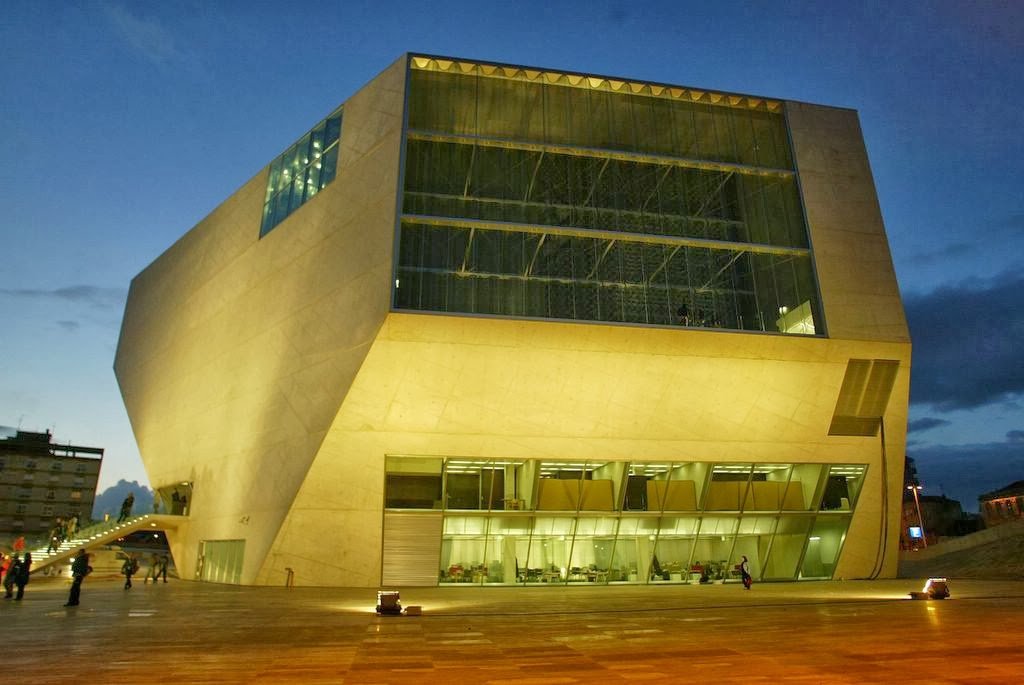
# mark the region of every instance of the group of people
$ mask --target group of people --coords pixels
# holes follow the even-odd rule
[[[79,521],[79,515],[76,513],[65,517],[56,517],[54,526],[49,530],[49,538],[47,552],[57,550],[64,541],[73,539],[74,535],[78,531]]]
[[[144,584],[148,584],[151,578],[154,585],[162,578],[163,582],[167,584],[167,571],[169,563],[169,557],[165,554],[152,553],[149,568],[144,580]],[[133,553],[128,553],[121,569],[121,573],[125,576],[125,583],[124,588],[129,590],[132,586],[132,577],[139,571],[139,562]]]
[[[25,552],[23,558],[20,553],[16,552],[9,557],[0,553],[0,574],[5,592],[5,599],[22,600],[25,587],[29,582],[32,562],[31,552]]]

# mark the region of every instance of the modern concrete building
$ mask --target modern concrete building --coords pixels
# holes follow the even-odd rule
[[[102,448],[55,444],[50,432],[38,433],[19,430],[0,440],[0,539],[22,536],[31,542],[45,541],[57,517],[79,516],[82,526],[91,516],[104,452]]]
[[[189,520],[168,536],[181,575],[236,583],[364,586],[454,583],[665,583],[732,578],[743,554],[760,580],[894,576],[897,564],[911,345],[857,115],[852,110],[627,79],[408,54],[395,62],[245,184],[133,280],[114,366],[150,480],[164,499],[187,495]]]

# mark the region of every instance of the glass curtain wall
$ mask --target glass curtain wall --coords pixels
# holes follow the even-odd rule
[[[739,580],[736,565],[744,554],[756,579],[831,578],[867,468],[862,464],[715,463],[659,461],[617,462],[558,460],[524,460],[390,456],[386,461],[385,500],[387,509],[413,511],[419,509],[444,510],[439,576],[440,584],[669,583],[706,583]]]
[[[414,57],[410,65],[403,204],[394,303],[398,309],[809,334],[824,333],[815,278],[782,108],[778,102],[616,80]]]

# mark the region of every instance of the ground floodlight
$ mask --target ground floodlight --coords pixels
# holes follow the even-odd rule
[[[382,590],[377,592],[377,600],[376,613],[383,615],[400,615],[402,612],[400,601],[400,595],[399,591],[388,591]]]
[[[926,583],[923,589],[930,599],[944,599],[950,597],[947,580],[946,578],[929,578]]]

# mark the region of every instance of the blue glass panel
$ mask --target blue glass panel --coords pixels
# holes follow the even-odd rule
[[[320,188],[324,187],[334,179],[337,165],[339,147],[336,145],[328,150],[324,156],[322,162],[322,167],[320,171]]]
[[[271,163],[268,173],[267,192],[260,232],[261,237],[267,233],[334,179],[336,169],[342,112],[338,110],[327,119],[321,122]]]
[[[326,120],[325,125],[324,147],[328,147],[339,140],[341,128],[341,113],[339,112]]]

